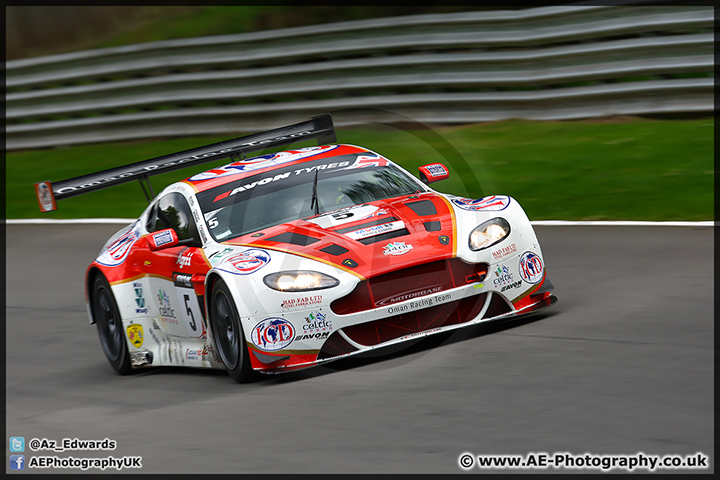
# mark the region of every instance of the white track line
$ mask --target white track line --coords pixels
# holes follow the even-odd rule
[[[714,221],[699,221],[695,222],[687,221],[665,221],[661,222],[649,221],[575,221],[553,220],[544,220],[540,221],[531,221],[532,226],[680,226],[703,227],[710,227],[714,226]],[[130,224],[137,219],[111,218],[62,219],[44,219],[36,218],[34,219],[8,219],[4,221],[8,224]]]

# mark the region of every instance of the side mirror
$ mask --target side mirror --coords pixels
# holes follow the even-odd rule
[[[179,241],[177,234],[172,227],[148,234],[147,239],[149,248],[151,251],[155,251],[172,247],[178,245]]]
[[[419,172],[420,178],[423,183],[427,184],[443,180],[449,178],[449,171],[445,165],[438,163],[433,163],[435,164],[430,164],[419,167]]]

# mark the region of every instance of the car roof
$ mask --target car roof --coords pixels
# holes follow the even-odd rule
[[[351,145],[342,144],[338,145],[324,145],[286,150],[235,161],[194,175],[182,181],[192,186],[196,193],[208,190],[217,186],[259,174],[269,172],[279,168],[296,165],[325,158],[331,158],[350,154],[365,153],[376,155],[376,153],[362,147]]]

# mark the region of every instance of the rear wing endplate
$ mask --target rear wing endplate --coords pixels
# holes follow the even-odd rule
[[[246,154],[261,151],[267,148],[289,145],[302,140],[317,139],[318,144],[337,143],[331,115],[327,113],[307,121],[234,139],[203,146],[82,176],[56,182],[45,181],[34,184],[41,212],[55,211],[59,200],[138,180],[145,191],[143,181],[147,181],[152,197],[152,188],[149,181],[150,176],[226,158],[244,158]],[[149,202],[151,197],[145,192]]]

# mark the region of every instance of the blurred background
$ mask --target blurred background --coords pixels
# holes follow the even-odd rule
[[[426,7],[154,6],[58,7],[15,6],[6,8],[6,82],[7,218],[38,217],[32,182],[55,181],[299,121],[324,112],[332,112],[341,142],[365,145],[412,170],[433,160],[449,162],[452,175],[438,190],[474,197],[497,192],[517,196],[533,219],[708,220],[712,218],[714,99],[714,13],[711,6],[691,6],[627,4],[621,7],[569,3],[546,7]],[[139,187],[133,183],[67,200],[46,217],[109,216],[102,205],[113,205],[112,217],[136,217],[146,204]],[[153,181],[160,187],[195,173],[179,171]]]

